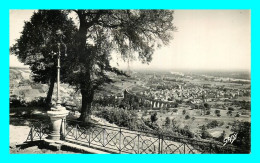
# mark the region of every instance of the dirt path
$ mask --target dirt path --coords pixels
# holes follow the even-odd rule
[[[26,141],[27,137],[29,133],[30,129],[28,126],[19,126],[9,125],[9,131],[10,135],[9,133],[10,146],[14,146],[18,144],[21,144]]]

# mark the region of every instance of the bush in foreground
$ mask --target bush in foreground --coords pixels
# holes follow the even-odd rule
[[[101,112],[97,113],[97,117],[98,116],[105,119],[111,123],[113,123],[119,126],[123,127],[127,127],[132,129],[136,129],[138,127],[135,125],[137,120],[137,116],[135,112],[133,111],[126,110],[121,108],[119,108],[105,107]]]

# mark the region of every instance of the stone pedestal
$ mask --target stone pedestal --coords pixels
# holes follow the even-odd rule
[[[50,118],[52,123],[53,129],[51,133],[48,137],[48,139],[50,139],[56,141],[61,139],[61,132],[60,134],[62,125],[62,119],[66,119],[65,118],[69,113],[70,112],[65,109],[66,108],[60,107],[59,109],[55,108],[56,109],[50,109],[52,110],[47,112],[47,113]]]

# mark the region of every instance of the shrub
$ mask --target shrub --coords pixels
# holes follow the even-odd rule
[[[172,119],[172,127],[174,128],[178,128],[177,125],[177,121],[174,119]]]
[[[228,116],[232,116],[232,111],[230,110],[228,110],[227,114]]]
[[[152,114],[150,118],[152,123],[156,122],[158,120],[157,113],[158,112],[156,112]]]
[[[204,103],[204,107],[207,109],[210,109],[210,105],[208,103]]]
[[[207,131],[205,126],[203,124],[201,131],[201,138],[203,139],[212,138],[212,135]]]
[[[234,111],[234,108],[232,107],[228,107],[229,112],[230,111]]]
[[[151,130],[145,123],[143,120],[144,119],[139,119],[136,121],[136,125],[137,129],[145,131]]]
[[[155,130],[155,132],[159,131],[159,127],[157,123],[151,123],[150,119],[148,118],[149,119],[144,119],[143,121],[145,125],[154,130]]]
[[[236,117],[240,117],[240,114],[238,113],[234,116]]]
[[[184,116],[186,114],[186,110],[183,110],[182,113]]]
[[[11,96],[10,99],[10,107],[42,107],[46,106],[45,98],[43,97],[38,97],[31,101],[25,101],[24,99],[17,96]]]
[[[225,140],[226,134],[224,130],[223,131],[219,137],[215,139],[218,141],[223,142],[224,138]]]
[[[179,132],[181,135],[186,136],[189,138],[194,138],[194,133],[189,130],[189,129],[185,127],[182,129],[178,129],[177,132]]]
[[[214,120],[210,122],[205,126],[210,129],[213,128],[217,127],[218,125],[218,121]]]
[[[210,115],[210,111],[208,109],[206,112],[206,115]]]
[[[215,114],[219,117],[221,116],[220,111],[221,110],[215,110]]]
[[[36,107],[42,107],[46,106],[45,98],[43,97],[39,97],[39,98],[34,99],[36,100],[32,100],[32,101],[27,103],[27,106]]]
[[[130,111],[120,108],[110,108],[108,107],[104,109],[99,113],[97,113],[97,116],[101,117],[105,119],[111,123],[114,123],[118,125],[118,126],[132,128],[130,129],[136,128],[135,123],[137,120],[137,116],[135,112],[134,111]]]
[[[220,126],[223,126],[225,124],[223,123],[225,122],[221,121],[214,120],[210,122],[206,125],[206,128],[210,129],[213,128]]]
[[[190,119],[190,117],[191,116],[187,115],[186,114],[185,119]]]
[[[169,126],[171,122],[169,117],[166,117],[165,122],[165,126]]]
[[[176,113],[176,112],[179,110],[175,108],[173,109],[171,110]]]
[[[244,122],[236,121],[232,124],[232,129],[230,130],[237,133],[237,137],[233,144],[234,145],[238,146],[244,153],[250,153],[251,143],[251,123],[249,122]]]
[[[216,114],[220,114],[220,110],[215,110],[215,114],[218,115]]]
[[[10,107],[25,107],[26,106],[26,102],[24,100],[17,98],[10,98]]]

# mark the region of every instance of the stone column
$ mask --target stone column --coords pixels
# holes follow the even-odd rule
[[[69,111],[64,108],[65,109],[57,110],[52,110],[47,112],[47,113],[51,120],[53,129],[51,133],[50,132],[50,136],[49,134],[47,138],[48,139],[55,141],[60,140],[61,138],[61,131],[62,123],[62,119],[65,119],[66,117],[69,113]]]

